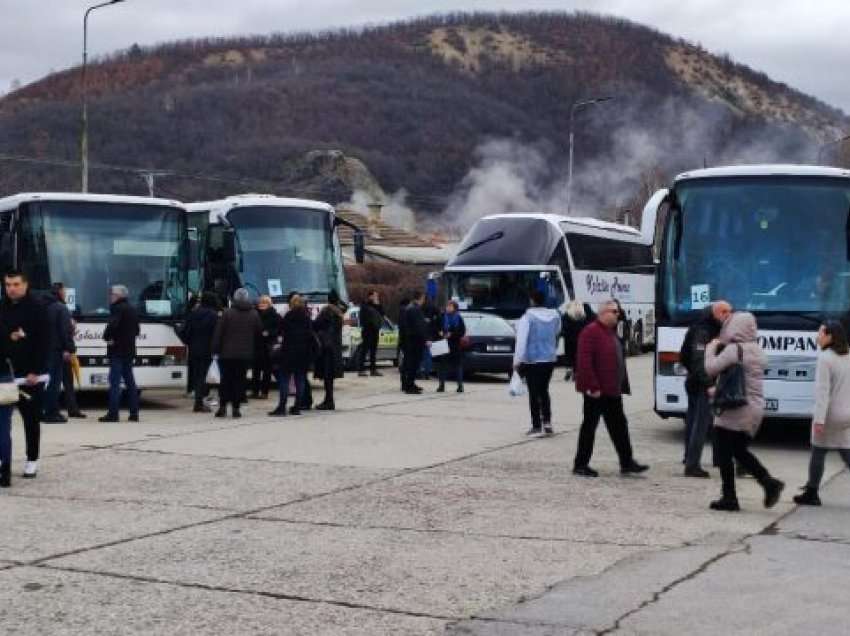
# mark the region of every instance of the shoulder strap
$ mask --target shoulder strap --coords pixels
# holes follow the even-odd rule
[[[737,344],[738,354],[738,359],[739,363],[743,363],[743,349],[742,345],[739,343]]]

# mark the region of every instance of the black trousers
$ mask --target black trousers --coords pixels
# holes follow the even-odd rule
[[[415,384],[416,377],[421,364],[424,352],[424,344],[417,343],[413,346],[406,346],[404,349],[404,361],[403,372],[402,389],[405,390],[412,388]]]
[[[320,357],[317,361],[317,366],[320,364],[325,394],[324,403],[334,405],[334,385],[336,366],[335,362],[336,356],[333,351],[323,351]]]
[[[25,431],[26,453],[27,461],[35,461],[39,460],[40,450],[41,424],[44,392],[41,384],[34,387],[25,386],[20,388],[30,399],[22,397],[18,403],[18,409],[22,418]]]
[[[377,371],[377,352],[379,340],[379,332],[363,331],[362,334],[363,341],[360,350],[360,355],[358,371],[365,371],[366,359],[368,355],[370,359],[370,371]]]
[[[532,364],[523,364],[521,370],[527,384],[532,427],[536,429],[541,429],[543,422],[547,425],[551,424],[551,403],[549,388],[554,369],[554,363],[536,363]]]
[[[210,358],[191,358],[189,368],[191,371],[190,386],[194,396],[195,405],[201,405],[208,392],[208,388],[206,378],[212,359]]]
[[[770,476],[767,470],[748,449],[751,438],[747,433],[730,430],[716,426],[714,427],[716,456],[722,480],[722,493],[725,498],[736,498],[735,475],[735,459],[760,483],[762,483]]]
[[[219,359],[220,374],[221,376],[219,390],[220,409],[224,409],[228,403],[232,404],[234,408],[239,408],[244,398],[247,379],[246,375],[249,364],[248,360],[229,360]]]
[[[80,409],[76,397],[76,392],[74,386],[74,376],[70,362],[63,362],[63,374],[64,404],[69,413],[79,413]]]
[[[265,395],[269,393],[272,381],[272,366],[270,358],[266,351],[266,346],[262,344],[263,350],[257,352],[252,369],[252,390],[253,394],[257,395],[261,394]]]
[[[588,466],[593,452],[596,431],[600,418],[604,419],[607,430],[618,455],[621,467],[629,465],[633,460],[633,453],[628,428],[628,422],[624,412],[622,396],[602,396],[596,399],[584,394],[583,411],[583,417],[574,467],[579,468]]]

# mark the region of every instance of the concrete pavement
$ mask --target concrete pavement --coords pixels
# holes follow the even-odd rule
[[[345,378],[338,397],[339,412],[271,420],[271,402],[251,401],[242,420],[220,420],[189,412],[189,402],[176,396],[157,397],[138,424],[103,424],[91,420],[44,427],[42,472],[34,482],[17,478],[10,490],[0,491],[0,630],[13,634],[403,634],[740,633],[802,625],[791,621],[799,597],[822,634],[842,625],[828,607],[837,607],[842,558],[850,543],[846,530],[850,481],[831,457],[827,477],[833,480],[820,510],[796,511],[790,503],[791,489],[804,481],[808,454],[800,439],[770,443],[757,450],[769,468],[790,485],[781,503],[770,512],[761,508],[759,488],[750,479],[741,483],[741,515],[710,513],[720,481],[681,478],[681,424],[662,421],[651,412],[651,357],[630,361],[636,396],[626,401],[637,457],[653,465],[646,477],[620,478],[610,441],[601,427],[593,465],[603,473],[596,481],[570,475],[581,403],[570,384],[554,381],[556,436],[553,439],[526,439],[527,405],[496,382],[467,383],[467,394],[401,396],[393,371],[383,378]],[[833,590],[809,606],[814,574]],[[718,619],[724,608],[768,608]],[[16,458],[24,451],[20,425],[16,423]],[[771,588],[762,581],[778,575],[789,582]]]

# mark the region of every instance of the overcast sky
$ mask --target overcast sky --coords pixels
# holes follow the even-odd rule
[[[89,51],[95,55],[138,44],[143,45],[184,38],[314,30],[354,25],[382,23],[408,17],[462,10],[584,10],[621,16],[700,43],[713,52],[728,52],[733,58],[850,113],[850,82],[846,82],[850,43],[845,31],[850,15],[850,3],[828,0],[808,4],[799,0],[642,0],[560,0],[431,0],[426,2],[409,0],[125,0],[121,4],[102,8],[92,14],[89,24]],[[82,0],[0,0],[0,92],[7,91],[12,81],[31,82],[50,72],[80,63],[83,13],[93,2]]]

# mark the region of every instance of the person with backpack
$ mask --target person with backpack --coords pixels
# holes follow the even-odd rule
[[[767,359],[757,340],[757,323],[754,315],[747,312],[735,312],[726,320],[717,339],[712,340],[705,348],[705,369],[708,376],[716,381],[716,386],[708,391],[715,404],[714,426],[716,441],[716,455],[722,481],[722,497],[710,503],[711,510],[734,512],[740,510],[735,484],[735,460],[739,461],[764,489],[764,504],[767,509],[776,504],[784,487],[784,483],[772,477],[768,471],[750,451],[748,447],[760,427],[764,413],[763,380]],[[719,377],[723,372],[743,374],[742,382],[745,395],[737,397],[743,400],[742,405],[718,411],[718,406],[727,396],[722,395],[723,387],[730,383],[724,382]]]
[[[811,442],[811,452],[808,481],[801,494],[794,497],[795,504],[820,506],[819,488],[824,472],[826,455],[831,450],[837,451],[845,464],[850,468],[850,348],[846,330],[838,320],[828,320],[820,327],[817,338],[820,349],[815,376],[815,403],[812,421]]]

